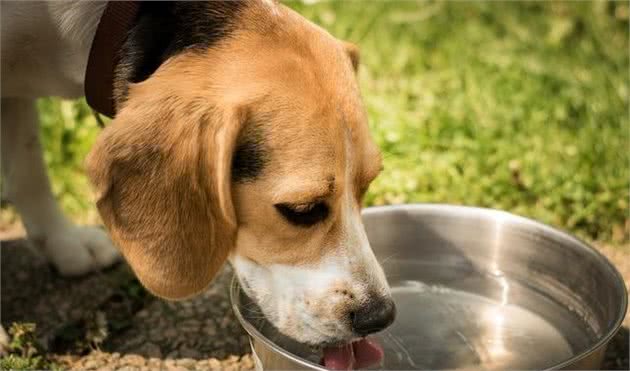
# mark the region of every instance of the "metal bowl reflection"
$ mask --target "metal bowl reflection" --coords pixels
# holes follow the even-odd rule
[[[604,257],[584,243],[564,233],[531,220],[496,210],[444,205],[400,205],[365,209],[363,214],[366,229],[371,245],[386,272],[398,310],[397,320],[391,327],[376,336],[385,349],[385,359],[373,369],[411,370],[416,369],[592,369],[600,367],[607,344],[620,326],[626,311],[627,293],[621,276]],[[251,304],[235,283],[232,288],[232,303],[237,316],[250,336],[253,351],[264,369],[301,369],[324,370],[317,364],[320,354],[281,335],[263,319],[247,315]]]

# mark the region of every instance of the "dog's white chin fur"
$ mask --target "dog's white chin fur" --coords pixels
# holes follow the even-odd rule
[[[347,342],[355,338],[347,318],[340,318],[333,308],[338,307],[346,297],[335,294],[333,286],[342,283],[356,296],[358,303],[372,288],[367,286],[367,282],[351,277],[353,259],[337,256],[324,258],[318,265],[310,267],[300,267],[278,264],[265,267],[238,255],[232,255],[230,259],[243,290],[260,308],[267,319],[282,333],[301,343],[319,346],[325,344]],[[379,266],[381,280],[380,291],[388,291],[387,283]]]

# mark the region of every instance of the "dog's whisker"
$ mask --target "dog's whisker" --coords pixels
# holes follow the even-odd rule
[[[404,355],[408,362],[412,367],[416,367],[417,366],[415,362],[411,356],[408,349],[406,347],[403,340],[394,335],[391,331],[385,329],[384,333],[398,349],[400,349],[401,352],[403,356]]]
[[[388,256],[380,262],[381,266],[383,266],[391,259],[400,254],[398,253],[394,253]]]

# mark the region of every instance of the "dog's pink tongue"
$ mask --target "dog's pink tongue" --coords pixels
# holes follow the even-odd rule
[[[362,339],[358,341],[341,347],[329,347],[324,349],[323,365],[328,369],[337,370],[347,370],[367,367],[379,362],[383,359],[384,353],[382,347],[376,341],[369,339]]]
[[[373,339],[366,338],[352,344],[353,346],[355,361],[355,368],[359,368],[357,369],[368,367],[381,362],[384,356],[384,351],[381,345]]]
[[[355,363],[352,344],[347,344],[340,347],[328,347],[324,348],[323,355],[323,364],[326,368],[334,370],[352,370]]]

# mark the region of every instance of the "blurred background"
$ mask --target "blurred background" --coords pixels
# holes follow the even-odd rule
[[[339,38],[354,42],[361,48],[360,82],[374,137],[384,154],[385,170],[370,189],[365,206],[409,202],[434,202],[473,205],[503,209],[561,227],[588,239],[620,244],[627,243],[629,229],[628,212],[630,164],[628,17],[628,2],[518,2],[350,1],[307,1],[286,3]],[[100,129],[85,102],[44,99],[39,102],[43,142],[54,189],[66,212],[80,223],[98,223],[91,191],[83,170],[83,161]],[[16,220],[4,207],[3,225]]]
[[[549,1],[545,2],[375,1],[305,1],[283,2],[340,38],[356,43],[361,49],[360,83],[374,138],[383,151],[385,170],[370,188],[365,206],[417,202],[464,204],[502,209],[563,228],[603,249],[627,279],[630,275],[629,203],[630,193],[630,133],[628,103],[630,82],[628,2]],[[100,130],[84,100],[64,101],[52,98],[38,101],[42,141],[54,191],[64,210],[78,223],[99,224],[91,190],[83,169],[83,161]],[[107,282],[115,282],[112,295],[120,302],[103,304],[109,336],[104,349],[148,355],[186,356],[181,344],[198,338],[189,336],[174,345],[161,340],[147,340],[137,335],[166,325],[177,328],[191,320],[190,331],[204,327],[187,317],[168,322],[169,313],[185,313],[208,302],[199,301],[183,307],[151,302],[130,275],[120,282],[110,276]],[[628,367],[628,329],[607,357],[605,368]],[[19,219],[8,204],[0,212],[0,233],[4,236],[19,227]],[[229,351],[196,342],[188,348],[218,357]],[[74,293],[61,298],[68,308]],[[140,351],[152,343],[159,351]],[[226,299],[221,296],[223,310],[228,313]],[[90,300],[79,299],[77,307]],[[130,307],[121,312],[121,304]]]

